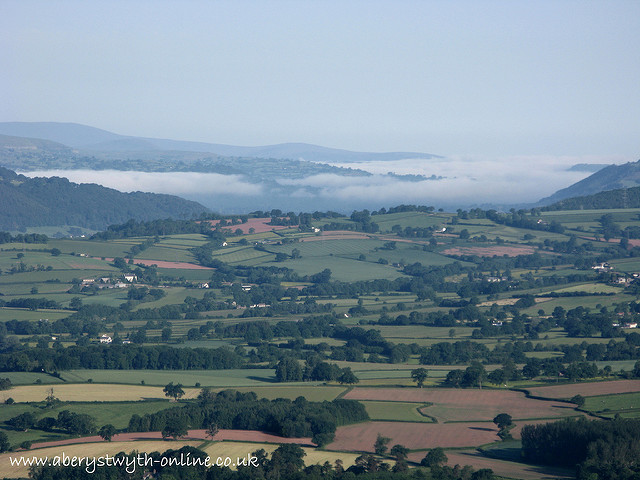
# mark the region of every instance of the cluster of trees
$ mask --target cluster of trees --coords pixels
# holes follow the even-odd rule
[[[57,417],[44,417],[37,420],[33,413],[28,411],[11,418],[5,422],[16,430],[27,431],[33,428],[49,432],[57,430],[74,435],[88,435],[96,431],[95,419],[87,414],[81,414],[64,410],[59,412]]]
[[[357,384],[359,380],[352,371],[350,367],[341,368],[334,364],[329,363],[317,360],[317,357],[312,357],[306,361],[304,369],[296,359],[289,357],[284,357],[276,366],[275,372],[278,382],[315,381],[337,381],[343,384]]]
[[[609,480],[636,478],[640,473],[640,466],[637,461],[640,450],[640,420],[616,418],[610,421],[580,419],[569,419],[545,424],[524,426],[522,430],[522,452],[526,460],[536,463],[568,467],[577,467],[577,479],[582,480],[594,478]]]
[[[60,309],[61,305],[56,301],[45,298],[16,298],[8,301],[0,300],[0,307],[19,308],[26,308],[31,310],[44,309]]]
[[[226,429],[257,430],[265,431],[287,437],[311,437],[317,445],[324,445],[333,440],[337,426],[364,421],[369,418],[363,405],[355,401],[338,399],[330,402],[309,402],[303,397],[299,397],[294,401],[282,398],[274,400],[258,399],[254,392],[244,393],[228,390],[216,394],[208,389],[203,389],[198,398],[198,403],[168,409],[152,414],[147,414],[143,416],[133,415],[129,423],[128,432],[151,431],[163,431],[168,422],[180,424],[187,428],[206,428],[212,425]]]
[[[574,361],[565,365],[560,358],[553,358],[541,359],[533,358],[527,359],[522,369],[517,368],[515,362],[509,358],[502,366],[488,373],[483,364],[477,361],[473,361],[470,366],[465,369],[455,369],[448,372],[444,382],[446,386],[458,388],[475,387],[482,387],[487,381],[495,385],[502,385],[512,381],[522,380],[523,378],[530,379],[543,375],[549,377],[562,377],[571,381],[593,378],[599,375],[604,375],[611,373],[611,369],[600,371],[595,363],[591,363],[584,361]],[[637,368],[632,372],[632,376],[640,375],[640,361]]]
[[[600,192],[592,195],[576,197],[562,200],[549,206],[543,207],[539,210],[544,211],[595,209],[635,208],[640,208],[640,187],[631,187],[633,188],[611,190]]]
[[[91,237],[91,239],[106,240],[120,238],[139,237],[148,236],[152,237],[179,234],[184,234],[197,233],[207,235],[211,233],[211,225],[207,222],[199,222],[192,220],[182,220],[166,219],[146,221],[138,221],[131,219],[121,224],[110,225],[104,231],[97,233]]]
[[[14,236],[9,232],[4,231],[0,231],[0,244],[11,243],[24,243],[28,244],[43,243],[43,244],[48,242],[48,236],[43,234],[38,234],[34,233],[30,234],[24,234],[20,233]]]
[[[238,368],[243,365],[243,358],[235,352],[224,348],[211,349],[207,348],[174,348],[166,346],[112,345],[90,345],[85,347],[77,346],[56,349],[42,348],[31,348],[0,354],[0,371],[36,371],[57,372],[65,370],[81,368],[88,369],[129,369],[180,370],[225,369]]]

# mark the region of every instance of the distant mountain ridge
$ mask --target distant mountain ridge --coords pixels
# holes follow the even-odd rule
[[[605,191],[629,188],[640,185],[640,161],[617,165],[610,165],[594,173],[588,177],[566,188],[559,190],[552,195],[542,199],[537,204],[537,206],[544,206],[553,204],[563,200],[575,197],[583,197]]]
[[[303,159],[308,161],[333,163],[346,162],[383,161],[405,159],[421,159],[442,158],[432,154],[415,152],[390,152],[380,153],[343,150],[302,143],[288,143],[253,147],[197,142],[127,136],[84,125],[72,123],[42,122],[0,122],[0,134],[12,136],[44,139],[60,143],[78,149],[90,151],[133,151],[174,150],[189,152],[208,152],[223,156],[290,159]]]
[[[189,218],[209,210],[198,203],[170,195],[137,192],[124,193],[94,184],[77,184],[61,177],[41,178],[29,178],[2,167],[0,168],[0,230],[15,230],[26,227],[53,226],[69,225],[100,230],[110,225],[123,223],[131,219],[142,221],[169,218]]]

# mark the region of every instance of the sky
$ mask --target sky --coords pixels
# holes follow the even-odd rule
[[[209,1],[127,1],[0,0],[0,121],[51,121],[80,123],[127,135],[245,145],[303,142],[361,151],[413,151],[447,155],[514,156],[587,156],[634,160],[640,159],[640,53],[640,2],[636,0],[470,1],[421,0]]]

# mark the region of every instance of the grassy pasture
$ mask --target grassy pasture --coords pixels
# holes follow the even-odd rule
[[[157,270],[158,274],[164,277],[169,278],[177,279],[182,278],[188,281],[197,282],[202,281],[206,281],[210,279],[213,272],[213,270],[209,269],[179,269],[158,268]]]
[[[271,369],[232,369],[228,370],[188,370],[184,371],[180,370],[165,371],[155,370],[71,370],[62,373],[62,377],[65,381],[77,383],[85,383],[90,377],[96,383],[107,383],[139,385],[144,381],[145,385],[164,386],[170,382],[180,383],[187,387],[194,386],[197,381],[203,386],[220,387],[263,386],[275,381],[275,371]]]
[[[639,272],[640,270],[640,260],[636,259],[620,259],[616,260],[613,260],[609,262],[614,268],[617,271],[628,273]]]
[[[597,396],[587,397],[583,409],[600,414],[612,416],[618,413],[632,414],[635,416],[640,416],[640,392],[633,393],[619,393],[611,395]]]
[[[158,308],[162,306],[168,305],[183,304],[185,299],[188,297],[192,297],[198,299],[202,299],[205,293],[210,290],[204,289],[198,289],[179,287],[169,287],[161,289],[166,293],[166,296],[156,301],[150,302],[145,302],[138,305],[133,309],[135,310],[147,308]]]
[[[372,326],[363,326],[363,328],[368,328],[380,331],[381,335],[386,339],[399,342],[399,339],[412,340],[421,339],[435,339],[439,341],[457,341],[463,339],[470,339],[474,328],[457,326],[455,327],[434,327],[419,325],[374,325]],[[452,328],[456,331],[453,338],[449,338],[449,332]]]
[[[618,294],[622,293],[623,288],[622,287],[599,283],[594,282],[592,283],[585,283],[557,289],[551,290],[558,293],[569,292],[576,292],[599,293],[611,293]]]
[[[301,396],[305,398],[309,401],[331,401],[337,397],[347,389],[343,386],[327,385],[304,385],[290,386],[290,384],[282,384],[282,386],[250,387],[240,387],[236,390],[246,392],[250,391],[255,392],[258,398],[276,399],[277,398],[287,398],[293,400]]]
[[[384,241],[372,239],[336,239],[332,240],[324,240],[283,245],[270,246],[269,250],[290,254],[294,247],[300,250],[301,257],[322,257],[332,255],[341,256],[371,252],[384,246]]]
[[[373,217],[373,221],[379,225],[380,231],[389,232],[394,225],[399,225],[403,228],[408,227],[426,228],[434,226],[438,227],[446,223],[450,220],[449,216],[445,215],[421,212],[400,212],[391,214],[377,215]]]
[[[121,240],[99,241],[100,240],[69,239],[53,240],[49,242],[49,248],[58,248],[64,253],[84,253],[93,257],[122,257],[126,256],[126,252],[134,245],[142,243],[144,239],[130,238],[132,239]]]
[[[263,263],[271,262],[275,259],[275,255],[269,252],[261,251],[249,246],[240,246],[236,247],[228,247],[222,250],[214,251],[213,258],[231,264],[255,265]]]
[[[67,317],[71,313],[70,311],[50,310],[43,310],[43,309],[34,311],[27,309],[20,309],[4,307],[0,307],[0,320],[2,322],[15,319],[18,320],[22,320],[37,321],[41,319],[47,318],[52,322],[59,319]]]
[[[13,386],[14,385],[30,385],[39,380],[44,384],[57,384],[62,383],[62,380],[50,375],[42,373],[26,372],[0,372],[0,378],[9,378]],[[11,392],[11,390],[7,390],[5,391],[0,391],[0,395]]]
[[[620,293],[615,295],[600,295],[576,297],[567,297],[553,298],[537,303],[532,307],[519,311],[530,316],[536,316],[539,309],[542,309],[549,314],[553,311],[555,307],[560,306],[568,310],[581,306],[590,308],[596,311],[596,305],[600,304],[604,306],[610,306],[617,303],[635,301],[635,296]]]
[[[334,256],[318,257],[304,257],[287,261],[275,265],[280,265],[291,269],[301,275],[310,275],[318,273],[326,268],[330,269],[332,273],[331,280],[354,281],[372,279],[387,279],[392,280],[404,275],[396,269],[390,266],[367,262],[363,262],[351,259]]]
[[[136,259],[151,260],[158,260],[178,262],[186,262],[188,263],[195,262],[195,258],[193,256],[187,249],[187,247],[163,246],[155,245],[146,249],[135,257]]]
[[[390,263],[399,263],[405,265],[418,262],[425,266],[440,266],[449,264],[454,262],[455,260],[440,254],[432,252],[424,251],[419,246],[397,242],[395,250],[379,250],[366,255],[368,261],[376,262],[381,258],[386,260]],[[460,262],[464,265],[469,265],[469,262]],[[352,256],[357,259],[359,255],[353,254]]]

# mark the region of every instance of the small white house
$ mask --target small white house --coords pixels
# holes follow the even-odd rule
[[[113,341],[112,340],[111,336],[104,334],[99,337],[99,339],[100,343],[105,344],[109,344]]]
[[[135,281],[137,280],[137,276],[135,275],[124,275],[124,279],[128,282],[130,283]]]

